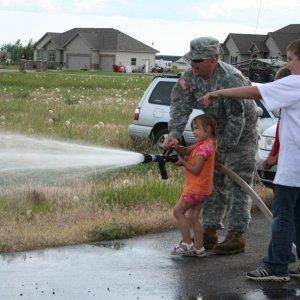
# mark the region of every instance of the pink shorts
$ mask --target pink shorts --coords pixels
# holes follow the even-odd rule
[[[181,200],[188,203],[197,206],[195,205],[200,205],[202,204],[209,199],[209,196],[205,195],[200,195],[192,193],[184,193],[180,196],[180,200]]]

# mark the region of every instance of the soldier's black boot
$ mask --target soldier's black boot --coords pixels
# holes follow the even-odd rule
[[[203,235],[203,245],[205,249],[205,250],[209,250],[213,249],[213,248],[216,244],[217,246],[218,240],[217,230],[216,229],[206,228]]]
[[[227,236],[223,242],[218,244],[213,247],[213,252],[217,254],[218,254],[230,255],[240,253],[245,251],[245,241],[244,236],[243,234],[233,230],[228,232]]]

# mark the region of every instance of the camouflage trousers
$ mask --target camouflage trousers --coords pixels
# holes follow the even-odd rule
[[[223,226],[222,221],[226,214],[226,216],[228,223],[228,230],[234,230],[240,233],[244,233],[250,222],[251,199],[241,188],[224,174],[217,171],[214,172],[214,189],[211,198],[205,203],[203,211],[204,228],[221,229]],[[256,166],[255,157],[257,147],[250,149],[226,153],[223,160],[223,164],[235,172],[250,185],[252,185]]]

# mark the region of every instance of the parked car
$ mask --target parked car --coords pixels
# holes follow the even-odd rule
[[[162,144],[164,135],[168,133],[168,123],[170,119],[169,113],[170,113],[171,92],[178,79],[178,76],[165,76],[161,75],[154,78],[147,89],[139,102],[134,114],[133,123],[129,125],[128,132],[131,137],[135,139],[151,139],[151,141],[159,146]],[[276,114],[266,109],[262,103],[258,102],[260,121],[259,120],[260,134],[277,122]],[[191,129],[191,121],[198,115],[203,114],[199,103],[193,110],[190,116],[184,131],[181,143],[187,145],[194,143],[194,136]]]
[[[262,163],[265,161],[269,154],[273,146],[275,140],[276,128],[277,124],[274,124],[274,125],[264,131],[261,136],[259,143],[259,149],[257,155],[257,159],[258,163],[257,172],[259,176],[261,181],[265,186],[270,188],[274,188],[274,186],[273,182],[276,172],[277,168],[278,167],[274,166],[269,170],[265,170],[261,168]]]

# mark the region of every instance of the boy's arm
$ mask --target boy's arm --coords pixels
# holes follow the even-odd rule
[[[244,86],[246,87],[242,87],[225,89],[217,90],[219,91],[210,92],[203,96],[200,101],[205,107],[209,106],[214,100],[221,97],[235,99],[252,99],[257,100],[261,99],[261,95],[257,87],[255,86]]]

